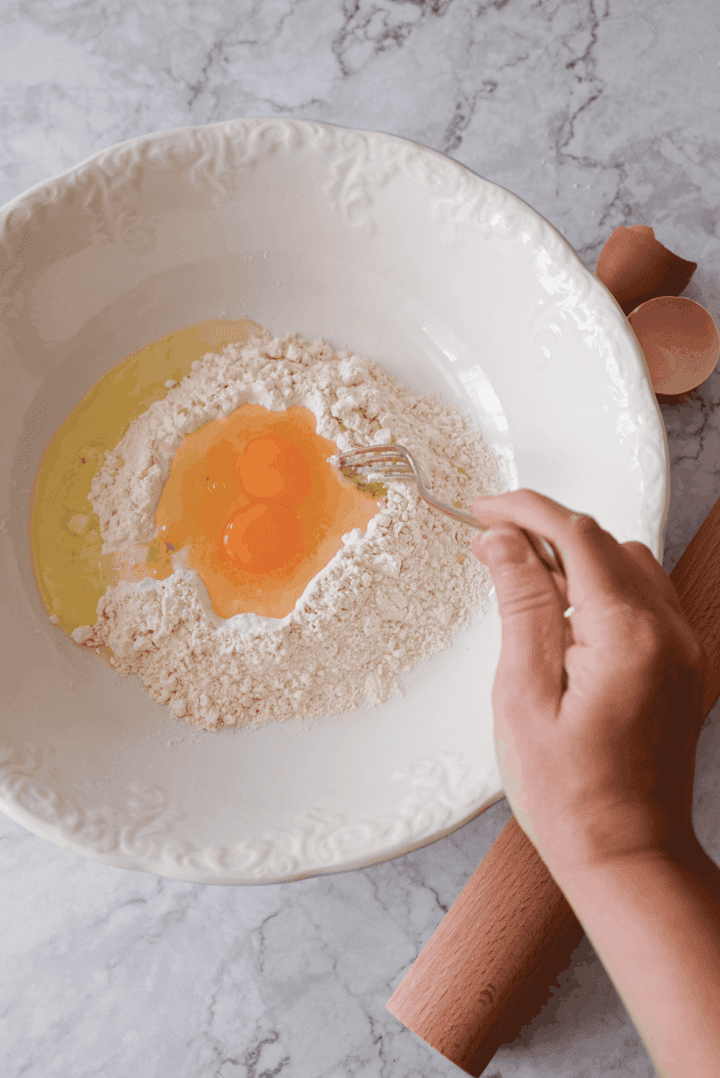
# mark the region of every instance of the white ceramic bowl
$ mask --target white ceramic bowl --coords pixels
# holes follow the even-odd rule
[[[406,698],[328,719],[307,731],[295,719],[250,732],[230,728],[206,734],[189,727],[147,697],[137,677],[124,679],[52,627],[35,588],[26,531],[33,479],[47,442],[65,416],[101,375],[127,355],[174,330],[205,319],[248,316],[279,336],[292,330],[376,360],[417,393],[432,391],[462,409],[499,455],[504,488],[530,487],[592,515],[620,541],[640,539],[662,559],[662,530],[667,509],[668,457],[663,424],[640,348],[621,309],[554,228],[520,199],[437,152],[397,137],[302,121],[254,118],[146,135],[114,146],[13,200],[0,212],[2,383],[1,603],[0,808],[26,828],[67,849],[109,864],[191,881],[230,884],[276,881],[371,864],[421,846],[455,829],[502,796],[492,745],[491,688],[501,643],[496,605],[446,651],[405,676]]]

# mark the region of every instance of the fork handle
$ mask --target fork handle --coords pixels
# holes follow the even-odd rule
[[[525,529],[521,529],[542,562],[552,571],[558,573],[564,578],[566,575],[562,560],[554,545],[544,537]],[[488,526],[481,524],[472,514],[448,506],[438,501],[426,492],[423,496],[425,500],[435,508],[456,520],[483,532],[488,531]]]

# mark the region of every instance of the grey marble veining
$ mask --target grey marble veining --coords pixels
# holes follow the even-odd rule
[[[182,2],[3,0],[0,45],[0,204],[108,146],[144,133],[247,116],[292,116],[399,134],[443,151],[529,202],[563,234],[591,270],[608,235],[620,224],[650,224],[661,242],[699,266],[686,294],[704,304],[720,321],[720,31],[715,0],[664,3],[431,0],[295,0]],[[3,1078],[446,1078],[462,1073],[415,1038],[386,1011],[385,1003],[510,815],[503,801],[458,832],[421,850],[375,867],[282,885],[239,888],[194,885],[108,867],[56,848],[0,815],[0,925],[4,974],[0,986],[0,1056]],[[586,940],[538,1018],[491,1062],[486,1078],[649,1078],[655,1073],[619,999]],[[671,453],[671,498],[665,534],[665,568],[670,572],[720,494],[720,372],[716,371],[684,404],[661,405]],[[720,861],[720,708],[714,708],[699,740],[695,817],[702,843]]]

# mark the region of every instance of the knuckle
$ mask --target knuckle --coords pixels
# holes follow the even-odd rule
[[[573,528],[581,534],[591,533],[595,533],[601,530],[599,525],[595,518],[588,514],[578,513],[573,513],[570,517],[570,523]]]
[[[628,603],[621,602],[609,608],[609,627],[615,646],[624,649],[627,658],[631,661],[640,661],[644,663],[661,656],[666,646],[667,630],[661,619],[650,610],[633,606]]]
[[[684,649],[687,663],[690,669],[698,673],[706,670],[708,663],[708,657],[706,652],[693,630],[689,628],[684,641],[685,646]]]
[[[633,611],[634,624],[632,636],[636,646],[643,654],[660,655],[665,651],[667,631],[661,619],[650,610]]]
[[[515,578],[512,582],[508,581],[499,596],[499,610],[502,617],[525,613],[539,608],[551,606],[557,604],[557,596],[545,583],[531,578],[526,577],[519,580]]]
[[[644,555],[650,555],[656,561],[655,557],[649,547],[645,544],[639,541],[634,540],[632,541],[627,541],[619,545],[621,545],[631,553],[640,553]]]
[[[622,613],[620,624],[616,624],[617,636],[616,642],[623,647],[631,664],[639,664],[643,667],[659,668],[670,665],[676,668],[680,666],[693,673],[700,674],[707,668],[707,655],[701,643],[688,623],[678,626],[677,621],[652,610],[622,604],[619,609]]]

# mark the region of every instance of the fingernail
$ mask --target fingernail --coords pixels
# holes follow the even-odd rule
[[[504,528],[492,528],[485,532],[480,541],[479,545],[482,552],[493,564],[499,564],[504,562],[521,563],[527,560],[528,542],[517,532]]]

